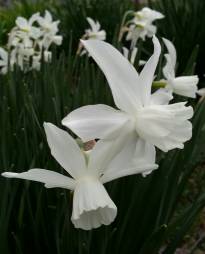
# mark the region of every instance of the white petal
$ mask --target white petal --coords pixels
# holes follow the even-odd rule
[[[4,49],[1,47],[0,48],[0,58],[6,63],[4,64],[8,64],[8,52]]]
[[[198,76],[181,76],[183,77],[178,77],[172,80],[171,80],[169,84],[170,84],[173,90],[173,92],[179,95],[185,96],[187,97],[196,98],[196,93],[198,89],[197,87],[198,81],[199,81]]]
[[[86,166],[85,159],[79,147],[74,139],[66,132],[60,129],[54,125],[50,123],[44,123],[44,126],[47,138],[48,143],[51,150],[51,153],[53,156],[58,162],[73,178],[77,179],[86,173]]]
[[[205,88],[201,88],[203,89],[199,89],[197,92],[198,95],[201,96],[205,96]]]
[[[45,12],[45,19],[48,23],[52,22],[52,17],[51,13],[47,10]]]
[[[98,141],[92,150],[91,150],[89,155],[88,170],[99,177],[102,173],[107,170],[107,168],[110,163],[123,148],[128,139],[131,134],[130,135],[130,130],[127,128],[125,128],[121,130],[120,135],[119,137],[114,139],[108,140],[102,140]]]
[[[140,101],[138,85],[137,83],[138,79],[137,80],[138,75],[135,69],[123,55],[111,45],[105,42],[97,40],[90,40],[86,41],[82,41],[83,44],[93,58],[99,66],[105,75],[112,91],[113,96],[116,106],[126,112],[135,112],[136,108],[140,106]]]
[[[62,43],[63,37],[59,35],[55,35],[57,36],[53,36],[53,42],[57,45],[61,45]]]
[[[30,17],[30,18],[28,22],[30,26],[31,25],[32,25],[36,20],[37,22],[40,16],[40,13],[39,12],[34,14]]]
[[[102,225],[108,225],[113,222],[117,214],[117,208],[109,196],[103,185],[97,180],[88,178],[86,178],[79,181],[76,186],[74,193],[73,206],[73,210],[71,219],[75,227],[87,230],[100,227]]]
[[[164,18],[164,15],[161,13],[157,11],[151,9],[147,7],[145,7],[140,11],[138,12],[142,18],[145,18],[151,21],[154,21],[155,20]]]
[[[151,100],[150,105],[168,105],[169,103],[173,98],[172,93],[171,91],[163,88],[161,88],[159,89],[151,95]]]
[[[96,32],[99,30],[97,29],[96,28],[96,24],[94,20],[89,17],[85,18],[87,19],[87,21],[89,24],[92,30],[92,31]],[[97,28],[98,28],[98,27],[97,26]]]
[[[16,20],[16,24],[20,29],[24,29],[28,27],[28,22],[25,18],[21,17],[18,17]]]
[[[154,146],[148,143],[143,140],[136,137],[135,137],[125,144],[124,148],[116,157],[110,164],[109,167],[101,178],[101,182],[105,183],[121,177],[136,174],[143,174],[144,176],[151,173],[151,172],[159,167],[155,164],[156,156],[156,152]]]
[[[98,139],[105,138],[109,135],[118,135],[121,128],[125,123],[129,120],[125,113],[122,113],[121,111],[113,109],[114,108],[100,104],[97,105],[90,105],[79,108],[73,111],[67,116],[62,120],[62,124],[70,129],[85,142],[93,139],[100,138]]]
[[[182,148],[184,142],[190,139],[191,135],[190,128],[190,124],[187,120],[193,116],[193,111],[192,107],[185,107],[185,103],[176,103],[169,105],[153,105],[149,107],[145,108],[138,113],[136,124],[136,130],[140,136],[140,137],[144,139],[148,142],[156,146],[160,149],[166,152],[174,148]],[[175,140],[175,144],[169,141],[171,140]],[[188,133],[184,136],[183,132]],[[145,126],[149,126],[148,128],[144,128]]]
[[[127,59],[129,59],[129,51],[126,47],[122,47],[124,57]]]
[[[172,66],[173,66],[174,69],[176,65],[176,62],[177,56],[175,47],[172,42],[165,38],[163,38],[163,40],[165,44],[169,54]]]
[[[165,54],[166,62],[166,64],[163,69],[163,73],[164,77],[168,80],[170,79],[174,79],[175,77],[175,66],[173,66],[170,55],[169,54]]]
[[[150,100],[152,83],[154,78],[155,71],[157,66],[161,50],[161,48],[160,44],[158,40],[155,36],[153,36],[154,52],[153,54],[147,62],[144,67],[139,76],[138,83],[139,87],[140,86],[142,102],[143,102],[143,105],[148,105]]]
[[[2,176],[9,178],[16,178],[34,181],[40,182],[45,184],[45,187],[50,188],[54,188],[58,187],[73,190],[75,186],[75,181],[71,178],[58,173],[53,171],[42,169],[32,169],[26,172],[20,173],[7,172],[3,173],[2,172]]]

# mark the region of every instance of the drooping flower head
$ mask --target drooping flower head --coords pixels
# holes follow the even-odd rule
[[[197,86],[199,80],[197,75],[191,76],[184,76],[176,77],[175,71],[177,58],[176,50],[172,42],[164,38],[163,39],[169,54],[165,54],[166,62],[166,64],[163,69],[163,73],[166,80],[162,80],[166,82],[166,88],[176,94],[188,97],[194,98],[196,97],[196,93],[198,89]]]
[[[64,188],[74,191],[72,216],[71,219],[75,227],[87,230],[101,226],[110,224],[115,218],[117,214],[117,208],[102,184],[123,176],[150,171],[158,167],[154,164],[150,163],[141,157],[138,162],[138,168],[134,167],[126,168],[125,165],[127,161],[125,160],[130,160],[129,153],[127,157],[122,157],[119,153],[119,142],[105,141],[107,142],[98,141],[89,153],[82,151],[76,142],[69,134],[50,123],[45,123],[44,126],[51,153],[57,161],[65,170],[70,175],[66,176],[53,171],[37,168],[21,173],[6,172],[2,174],[4,177],[25,179],[44,183],[46,188]],[[139,149],[147,149],[143,148],[139,147]]]

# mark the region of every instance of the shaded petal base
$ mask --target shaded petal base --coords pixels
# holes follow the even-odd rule
[[[80,228],[85,230],[89,230],[93,228],[97,228],[103,225],[108,225],[113,222],[117,214],[117,208],[109,196],[103,185],[96,179],[89,177],[78,180],[74,193],[73,206],[73,211],[71,219],[73,223],[76,228]]]

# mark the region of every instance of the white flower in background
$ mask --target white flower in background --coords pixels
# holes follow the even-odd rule
[[[71,220],[76,228],[80,228],[87,230],[101,226],[110,224],[115,218],[117,214],[117,208],[109,196],[102,183],[104,183],[123,176],[132,174],[137,172],[137,169],[127,168],[121,168],[125,165],[125,161],[131,159],[128,157],[120,157],[116,156],[119,150],[119,143],[110,141],[105,142],[99,141],[89,153],[83,152],[72,137],[66,132],[62,130],[50,123],[45,123],[44,126],[51,153],[58,162],[67,172],[71,177],[66,176],[53,171],[37,168],[21,173],[6,172],[1,175],[5,177],[25,179],[44,183],[47,188],[63,188],[75,191],[74,192],[73,203],[73,208]],[[153,165],[142,165],[143,149],[140,145],[139,148],[142,153],[142,157],[139,158],[138,168],[138,172],[149,170],[153,169]],[[133,145],[129,148],[132,149]]]
[[[59,30],[58,26],[60,22],[61,21],[54,21],[50,12],[46,10],[45,13],[44,17],[39,17],[38,20],[37,20],[41,28],[42,33],[43,35],[41,40],[39,40],[39,44],[41,48],[42,47],[47,50],[51,45],[53,43],[57,45],[61,45],[63,37],[61,35],[57,35],[57,34]]]
[[[188,121],[193,115],[193,111],[192,107],[186,107],[184,102],[167,105],[172,98],[170,94],[161,89],[151,95],[151,89],[155,71],[160,56],[161,48],[158,39],[153,36],[154,49],[154,53],[147,62],[139,75],[134,68],[122,54],[109,44],[101,41],[88,40],[83,42],[85,47],[104,73],[110,86],[115,103],[119,110],[103,105],[93,105],[85,106],[75,110],[62,120],[62,124],[68,127],[84,141],[95,139],[95,138],[107,140],[114,139],[121,139],[123,135],[125,140],[129,140],[131,134],[133,138],[125,145],[125,149],[130,146],[133,141],[141,143],[141,147],[147,147],[147,157],[151,159],[155,158],[155,146],[165,152],[175,148],[183,149],[185,142],[191,138],[192,134],[192,124]]]
[[[156,34],[157,28],[153,23],[156,20],[164,18],[164,15],[159,12],[158,12],[147,7],[145,7],[140,11],[138,11],[133,13],[134,17],[131,21],[128,22],[129,25],[127,30],[128,32],[126,38],[126,40],[131,40],[132,42],[132,47],[136,45],[137,40],[140,38],[144,41],[146,37],[151,37]]]
[[[199,96],[204,97],[205,95],[205,88],[202,88],[200,89],[196,92]]]
[[[163,70],[164,77],[166,78],[165,82],[167,83],[166,88],[172,91],[173,93],[184,96],[194,98],[196,97],[196,93],[198,89],[197,86],[199,80],[197,75],[190,76],[186,76],[176,77],[175,75],[176,61],[177,59],[176,50],[172,42],[164,38],[163,39],[169,54],[165,54],[166,62],[166,64]]]
[[[134,48],[130,50],[125,47],[122,47],[124,57],[128,59],[132,65],[134,65],[138,50],[137,46],[136,48],[135,46]],[[144,60],[140,60],[139,62],[139,66],[141,66],[145,64],[146,62]]]
[[[8,50],[8,55],[11,68],[15,64],[20,67],[22,71],[26,72],[32,69],[40,70],[41,63],[43,54],[45,62],[51,62],[52,58],[52,53],[49,49],[52,44],[61,45],[62,43],[62,36],[57,34],[59,30],[58,27],[60,21],[53,21],[50,11],[45,11],[44,17],[41,17],[39,13],[32,15],[30,19],[26,19],[22,17],[18,17],[16,20],[16,25],[9,34],[8,42],[7,46]],[[2,65],[6,66],[5,64],[6,58],[2,59]],[[6,68],[2,69],[2,73],[6,71]]]
[[[96,22],[92,19],[89,17],[86,18],[88,22],[89,23],[91,28],[90,29],[86,29],[85,32],[85,36],[84,34],[83,38],[88,39],[105,40],[106,38],[106,34],[105,30],[100,30],[101,28],[100,24],[97,20]]]
[[[2,74],[6,74],[8,72],[8,68],[9,62],[8,52],[2,48],[0,48],[0,71]]]
[[[83,35],[82,39],[86,39],[101,40],[103,41],[106,40],[106,31],[104,30],[100,30],[101,28],[101,26],[99,22],[97,20],[96,22],[92,19],[89,17],[86,18],[90,26],[90,28],[85,30],[85,34]],[[83,46],[80,41],[80,43],[77,52],[77,54],[83,55],[86,54],[87,51],[84,48],[83,50]]]

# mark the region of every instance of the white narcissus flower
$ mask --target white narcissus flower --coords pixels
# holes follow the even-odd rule
[[[101,41],[93,40],[83,41],[85,47],[104,73],[108,81],[116,105],[119,110],[103,105],[88,105],[75,110],[62,120],[62,124],[68,127],[84,141],[90,140],[96,138],[107,140],[114,139],[118,139],[123,135],[132,135],[136,138],[133,140],[140,142],[141,146],[145,146],[150,154],[150,158],[155,156],[155,146],[165,152],[175,148],[183,148],[185,142],[191,138],[192,134],[192,124],[188,121],[193,115],[193,111],[192,107],[186,107],[184,102],[167,105],[172,98],[170,94],[160,89],[155,93],[151,95],[151,89],[155,71],[161,51],[161,47],[157,38],[153,36],[154,49],[154,53],[147,62],[139,75],[135,69],[121,53],[109,44]],[[126,146],[129,145],[129,141]]]
[[[32,15],[30,19],[28,20],[22,17],[18,17],[16,20],[16,24],[18,28],[19,28],[21,33],[17,34],[18,35],[21,37],[22,35],[22,37],[27,35],[29,37],[33,39],[37,39],[41,36],[41,32],[39,28],[33,25],[33,23],[37,21],[39,17],[39,13],[35,13],[37,14]]]
[[[102,40],[102,41],[106,40],[106,31],[104,30],[100,30],[101,28],[101,26],[99,22],[97,20],[96,22],[92,19],[90,17],[86,17],[87,21],[89,24],[91,28],[85,30],[85,33],[82,38],[85,39]],[[77,54],[79,54],[81,56],[85,55],[87,53],[86,49],[83,49],[83,46],[80,42],[77,50]]]
[[[164,15],[159,12],[158,12],[147,7],[145,7],[140,11],[138,11],[134,13],[134,17],[130,22],[129,21],[130,25],[128,29],[128,33],[126,37],[126,40],[130,40],[134,43],[131,44],[135,45],[138,39],[140,38],[143,40],[145,40],[146,36],[148,37],[152,37],[155,33],[156,35],[157,28],[156,26],[152,24],[155,20],[164,18]]]
[[[167,82],[166,88],[171,90],[173,93],[184,96],[194,98],[196,97],[196,93],[198,89],[197,86],[199,80],[197,75],[190,76],[186,76],[176,77],[175,74],[176,63],[177,57],[176,50],[172,42],[164,38],[163,39],[169,54],[165,54],[166,62],[166,64],[163,70],[164,77],[166,78],[166,84]]]
[[[101,28],[100,24],[97,20],[96,22],[92,19],[89,17],[87,17],[87,20],[90,25],[91,29],[86,29],[85,31],[85,35],[84,35],[86,39],[92,39],[101,40],[105,40],[106,38],[106,34],[105,30],[100,30]]]
[[[138,168],[125,168],[124,166],[130,158],[128,151],[122,151],[119,158],[119,143],[110,141],[105,142],[99,141],[87,155],[80,148],[75,141],[69,134],[50,123],[45,123],[44,126],[51,153],[58,162],[67,172],[71,177],[66,176],[53,171],[37,168],[21,173],[6,172],[1,175],[5,177],[25,179],[44,183],[47,188],[63,188],[75,191],[74,192],[73,203],[73,208],[71,220],[76,228],[81,228],[85,230],[88,230],[99,227],[101,225],[108,225],[114,220],[117,214],[117,208],[109,196],[103,184],[117,178],[127,175],[144,172],[145,174],[154,168],[156,168],[157,165],[149,164],[144,156],[144,152],[147,148],[138,143],[138,148],[142,156],[139,155],[138,164]],[[128,148],[133,150],[133,144]]]
[[[50,12],[46,10],[45,13],[44,17],[39,17],[38,20],[37,20],[42,30],[42,33],[43,37],[38,43],[41,49],[42,47],[47,50],[51,45],[53,43],[57,45],[61,45],[62,43],[63,37],[57,34],[59,30],[58,26],[60,22],[58,19],[58,21],[54,21]]]

